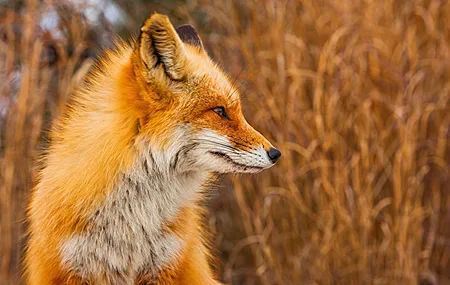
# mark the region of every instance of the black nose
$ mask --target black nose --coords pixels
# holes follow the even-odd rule
[[[270,148],[268,152],[267,153],[270,160],[274,163],[278,160],[281,155],[281,152],[278,150],[274,148]]]

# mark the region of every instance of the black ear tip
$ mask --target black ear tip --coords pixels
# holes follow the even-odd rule
[[[187,33],[191,33],[195,35],[197,35],[197,33],[195,29],[192,25],[186,24],[179,26],[176,30],[178,31],[176,32]]]
[[[176,31],[182,41],[188,44],[201,48],[203,48],[203,46],[199,36],[194,27],[188,24],[186,24],[177,28]]]

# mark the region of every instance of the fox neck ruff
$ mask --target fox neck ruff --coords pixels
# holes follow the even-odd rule
[[[154,276],[167,264],[175,262],[183,249],[184,243],[183,238],[174,233],[167,225],[176,218],[183,207],[195,206],[202,185],[207,181],[209,174],[191,170],[181,172],[179,167],[184,163],[182,153],[190,150],[188,145],[174,151],[158,152],[145,148],[129,171],[121,174],[115,189],[108,194],[102,206],[89,217],[87,232],[75,235],[66,240],[61,249],[64,265],[71,271],[83,278],[89,279],[93,276],[100,276],[113,284],[131,284],[139,275]]]

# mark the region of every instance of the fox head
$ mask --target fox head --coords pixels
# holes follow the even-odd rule
[[[270,167],[277,161],[281,154],[268,140],[248,124],[242,113],[239,91],[231,83],[229,79],[209,57],[205,51],[201,40],[193,27],[185,25],[175,29],[166,16],[155,13],[147,18],[141,28],[139,37],[132,56],[132,63],[139,89],[139,134],[143,141],[151,145],[154,150],[168,155],[173,167],[183,171],[195,169],[222,173],[257,172]]]

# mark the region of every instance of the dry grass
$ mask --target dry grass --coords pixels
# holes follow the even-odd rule
[[[210,52],[240,83],[248,119],[284,153],[277,167],[256,176],[233,179],[234,192],[226,187],[220,188],[220,195],[212,201],[210,224],[217,233],[215,244],[222,254],[222,279],[233,284],[419,284],[450,284],[450,93],[450,2],[437,0],[295,1],[254,0],[250,1],[201,0],[170,6],[175,22],[189,21],[199,27]],[[49,118],[54,117],[66,99],[84,63],[82,55],[92,43],[92,36],[81,28],[83,20],[74,12],[62,29],[66,31],[64,39],[53,39],[51,34],[38,32],[33,24],[48,6],[29,1],[26,17],[20,17],[12,10],[1,10],[0,43],[1,108],[8,102],[8,114],[1,117],[1,170],[0,175],[1,259],[0,284],[4,280],[17,282],[20,247],[18,241],[23,228],[20,223],[31,180],[32,161]],[[48,46],[56,46],[58,61],[48,64]],[[153,4],[128,11],[135,20]],[[14,83],[18,73],[21,80]]]
[[[26,3],[26,9],[16,10],[9,7],[0,8],[0,82],[0,205],[0,284],[19,284],[21,255],[24,243],[25,211],[29,191],[33,184],[34,163],[40,148],[46,143],[44,131],[49,129],[50,119],[56,117],[70,94],[72,88],[92,63],[85,55],[93,48],[89,47],[94,44],[88,32],[87,23],[80,14],[62,5],[41,4],[37,1],[31,0]],[[61,21],[56,29],[59,33],[53,33],[41,28],[39,24],[44,14],[54,12],[62,15]]]

